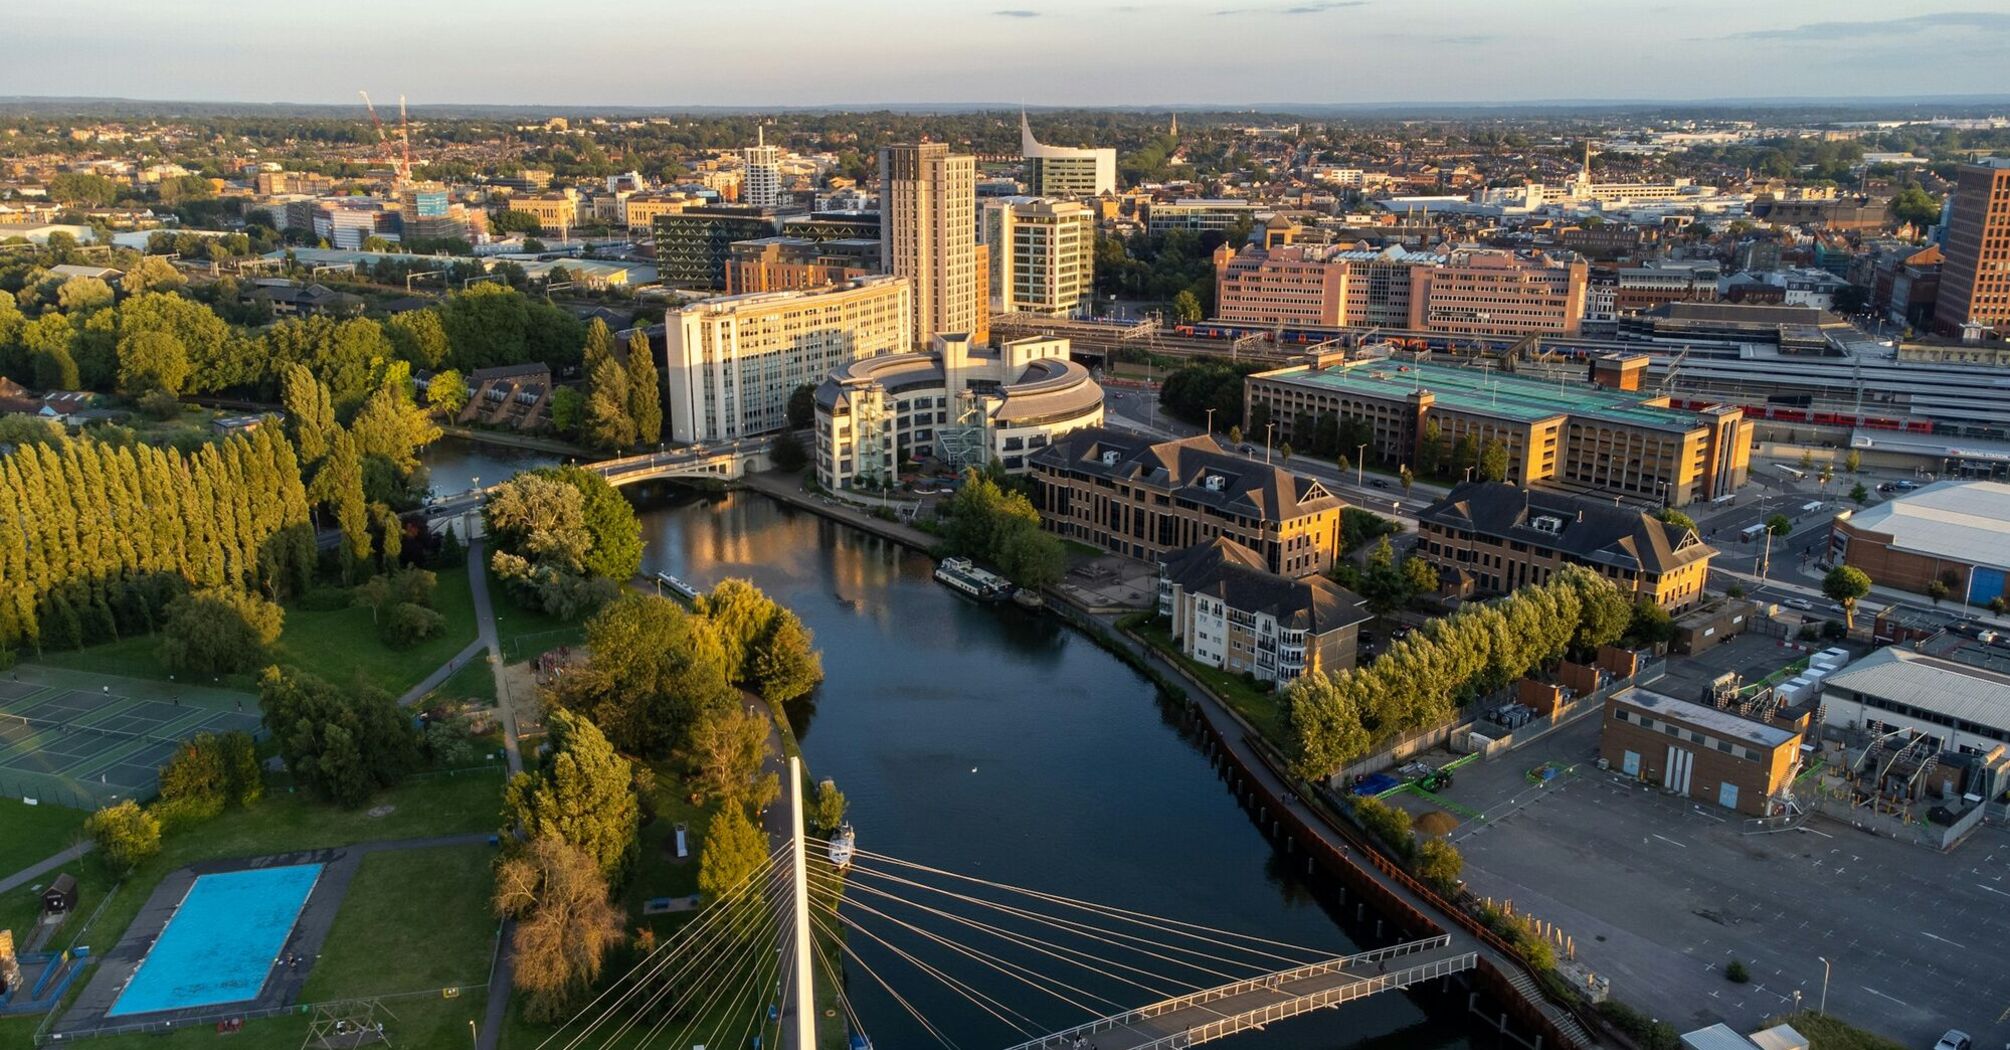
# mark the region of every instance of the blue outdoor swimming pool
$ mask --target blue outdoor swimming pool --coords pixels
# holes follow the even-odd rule
[[[256,998],[320,875],[323,865],[313,864],[220,873],[198,877],[107,1016],[123,1016],[239,1002]]]

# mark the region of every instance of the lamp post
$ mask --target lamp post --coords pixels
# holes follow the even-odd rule
[[[1274,431],[1275,423],[1266,423],[1265,437],[1266,435],[1265,460],[1267,466],[1271,460],[1271,450],[1272,432]]]
[[[1356,459],[1357,475],[1357,488],[1362,486],[1363,481],[1364,459],[1367,443],[1364,442],[1357,445],[1357,455]]]
[[[1212,416],[1217,409],[1210,407],[1204,410],[1206,415],[1206,434],[1211,437],[1212,431],[1212,424],[1211,426]]]
[[[1823,957],[1817,957],[1824,964],[1824,977],[1818,1013],[1826,1014],[1826,996],[1829,982],[1831,966],[1830,961]]]

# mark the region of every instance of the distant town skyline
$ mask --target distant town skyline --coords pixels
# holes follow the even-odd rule
[[[2001,57],[2010,46],[2010,11],[1985,11],[1976,0],[1898,10],[1871,0],[1692,0],[1619,13],[1556,0],[1441,0],[1416,5],[1389,0],[858,0],[836,15],[795,0],[747,0],[733,5],[639,5],[621,10],[619,31],[581,19],[577,10],[530,0],[423,4],[354,0],[319,28],[303,28],[299,10],[285,5],[216,7],[187,0],[77,0],[24,35],[0,72],[0,95],[343,104],[360,88],[418,103],[571,106],[839,106],[985,102],[1042,106],[1234,106],[1348,103],[1443,103],[1907,96],[2001,93]]]

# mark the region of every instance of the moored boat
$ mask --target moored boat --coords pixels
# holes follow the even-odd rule
[[[979,601],[999,601],[1011,596],[1014,586],[1003,577],[978,567],[967,558],[947,558],[938,564],[933,574],[936,580]]]
[[[842,869],[848,867],[854,856],[856,848],[856,835],[850,823],[844,823],[831,836],[828,843],[828,859],[833,866]]]

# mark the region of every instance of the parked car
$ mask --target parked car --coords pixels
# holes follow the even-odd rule
[[[1369,480],[1368,484],[1372,487],[1380,489],[1387,489],[1390,485],[1385,479],[1377,478]]]
[[[1957,1030],[1949,1030],[1943,1034],[1935,1045],[1934,1050],[1972,1050],[1973,1044],[1971,1038],[1964,1032]]]
[[[1782,604],[1789,607],[1805,611],[1810,611],[1814,608],[1813,604],[1809,600],[1797,597],[1785,600]]]

